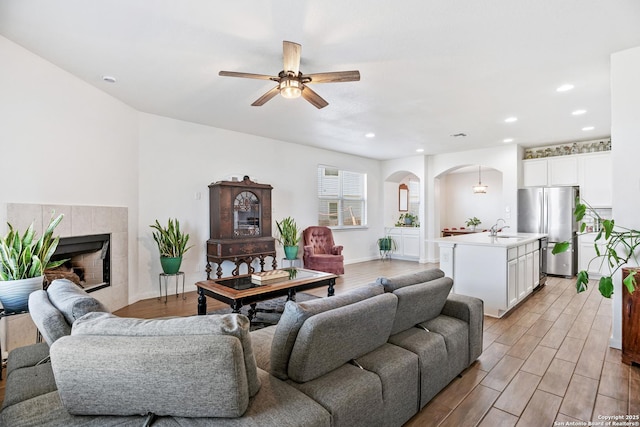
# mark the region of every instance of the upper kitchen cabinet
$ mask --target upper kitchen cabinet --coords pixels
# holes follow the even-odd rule
[[[534,159],[532,160],[527,160],[523,162],[524,182],[524,186],[529,187],[544,186],[548,186],[548,159]]]
[[[601,152],[523,160],[523,183],[525,187],[548,186],[565,186],[576,185],[580,186],[581,198],[594,207],[611,207],[612,201],[612,178],[611,155],[610,151]]]
[[[580,156],[581,163],[580,166],[580,178],[581,198],[595,208],[602,207],[612,207],[612,192],[613,188],[612,173],[612,165],[610,152],[604,152],[602,153],[597,153]]]
[[[562,186],[579,185],[578,168],[578,164],[579,162],[577,156],[563,156],[548,159],[549,163],[548,169],[549,185],[552,186]]]

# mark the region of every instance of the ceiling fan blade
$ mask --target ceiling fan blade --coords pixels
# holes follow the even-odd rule
[[[284,72],[291,71],[297,76],[299,72],[300,65],[301,51],[301,45],[293,42],[287,41],[283,41]]]
[[[307,74],[303,75],[305,79],[309,78],[311,79],[308,83],[322,83],[339,82],[360,81],[360,75],[359,71],[356,70],[352,71],[328,72],[324,73]]]
[[[261,106],[274,97],[279,93],[279,86],[277,86],[267,92],[250,105],[254,106]]]
[[[303,98],[319,109],[326,107],[329,103],[321,97],[307,86],[303,86],[302,95]]]
[[[240,72],[224,71],[220,71],[219,76],[237,77],[244,78],[261,79],[265,80],[269,80],[278,79],[277,77],[269,76],[268,75],[256,74]]]

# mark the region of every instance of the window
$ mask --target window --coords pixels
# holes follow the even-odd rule
[[[366,225],[366,174],[340,170],[336,168],[327,166],[318,166],[318,197],[319,201],[318,220],[318,225],[336,227],[349,227]]]

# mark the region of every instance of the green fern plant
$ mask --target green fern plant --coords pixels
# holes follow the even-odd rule
[[[9,231],[5,237],[0,238],[0,281],[18,280],[42,276],[46,269],[54,268],[64,263],[67,260],[50,261],[59,243],[59,236],[53,237],[54,230],[64,217],[61,213],[57,218],[52,217],[46,230],[41,237],[37,240],[33,222],[22,235],[8,223]]]
[[[157,231],[153,231],[153,237],[158,247],[161,257],[181,257],[193,246],[187,246],[189,239],[189,234],[183,233],[180,229],[180,222],[176,219],[169,218],[167,226],[163,227],[156,218],[155,224],[149,226]]]

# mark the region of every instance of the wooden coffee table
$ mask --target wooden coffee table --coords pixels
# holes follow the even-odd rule
[[[252,283],[250,274],[212,280],[207,280],[196,283],[198,294],[198,315],[205,315],[207,311],[206,296],[229,304],[233,313],[239,313],[242,306],[250,305],[249,318],[252,319],[256,312],[255,303],[286,295],[288,300],[295,300],[295,292],[324,286],[328,286],[328,296],[333,296],[336,275],[328,273],[298,268],[281,269],[290,272],[290,278],[286,278],[263,285]]]

